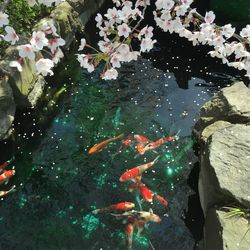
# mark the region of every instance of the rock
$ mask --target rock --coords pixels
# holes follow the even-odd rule
[[[12,91],[8,83],[8,79],[9,78],[5,77],[1,79],[0,80],[0,140],[8,139],[7,138],[11,132],[11,126],[14,119],[15,111],[16,110],[14,101]]]
[[[30,107],[35,106],[37,101],[41,96],[42,92],[38,90],[41,86],[37,85],[37,81],[41,81],[41,77],[38,77],[34,68],[34,62],[26,58],[22,60],[24,61],[22,65],[23,69],[22,72],[17,71],[16,69],[9,66],[10,61],[16,60],[18,54],[17,50],[15,46],[10,46],[7,50],[3,61],[0,62],[0,67],[4,68],[6,71],[10,72],[9,77],[9,85],[11,86],[16,105],[20,107]],[[36,91],[37,91],[35,100],[33,97]],[[36,87],[40,87],[37,90]]]
[[[195,125],[193,131],[195,135],[199,137],[204,128],[209,125],[216,121],[221,120],[227,121],[231,123],[246,123],[250,121],[250,89],[246,87],[246,85],[242,82],[236,82],[232,86],[224,88],[220,91],[208,102],[201,108],[200,114],[200,118]]]
[[[212,124],[206,127],[205,128],[202,132],[201,135],[201,139],[203,143],[206,143],[208,138],[209,138],[209,136],[213,134],[216,131],[220,129],[230,127],[228,126],[232,125],[231,123],[224,121],[217,121]]]
[[[52,12],[50,16],[52,17],[54,21],[57,28],[57,33],[64,39],[66,43],[64,47],[64,48],[68,48],[72,43],[72,42],[76,40],[75,35],[76,31],[81,32],[83,27],[79,19],[79,15],[74,9],[68,2],[64,2],[60,4],[52,11]],[[38,23],[41,23],[47,20],[48,19],[43,19]],[[39,28],[39,24],[38,25]]]
[[[216,204],[225,203],[230,200],[235,201],[247,207],[250,207],[250,196],[249,192],[250,188],[250,126],[238,124],[229,126],[226,128],[222,128],[213,133],[209,138],[205,146],[204,151],[201,155],[201,168],[199,180],[199,190],[201,203],[205,216],[208,209]]]
[[[226,218],[226,212],[215,210],[217,209],[209,209],[206,220],[204,230],[204,250],[248,250],[250,245],[250,233],[245,234],[249,228],[248,221],[242,217],[238,217]]]

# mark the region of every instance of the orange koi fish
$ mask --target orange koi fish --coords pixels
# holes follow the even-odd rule
[[[153,166],[160,156],[157,156],[153,161],[136,167],[128,170],[124,173],[122,174],[120,178],[119,177],[120,182],[123,182],[133,179],[138,176],[142,175],[142,173],[146,171],[148,169]]]
[[[177,138],[177,136],[173,136],[166,138],[162,138],[154,142],[151,142],[144,147],[142,151],[141,149],[140,155],[141,154],[143,155],[146,151],[151,150],[153,150],[159,147],[163,144],[169,141],[171,141]]]
[[[143,145],[144,146],[152,141],[147,138],[141,135],[136,135],[138,134],[134,135],[134,137],[138,143]]]
[[[134,225],[132,223],[128,223],[130,224],[127,224],[126,229],[126,236],[127,246],[127,250],[131,250],[132,249],[133,233],[134,229]]]
[[[163,204],[164,206],[168,206],[169,204],[169,202],[163,197],[157,194],[155,194],[155,196],[159,202]]]
[[[15,184],[12,188],[7,191],[0,191],[0,197],[4,196],[8,194],[14,190],[15,188]]]
[[[11,176],[15,175],[15,170],[10,170],[6,171],[2,174],[0,176],[0,184],[1,184],[8,181],[10,177],[13,177]]]
[[[123,137],[124,135],[125,134],[121,134],[113,138],[108,139],[104,141],[94,145],[88,152],[90,154],[96,153],[102,151],[108,144],[109,143],[113,141],[117,140]]]
[[[154,202],[153,201],[154,193],[150,190],[148,189],[146,185],[141,182],[138,182],[138,188],[140,193],[144,200],[150,203]]]
[[[97,214],[101,212],[118,211],[126,211],[130,210],[135,207],[135,204],[131,202],[121,202],[123,203],[114,204],[104,208],[99,209],[95,209],[92,213]]]

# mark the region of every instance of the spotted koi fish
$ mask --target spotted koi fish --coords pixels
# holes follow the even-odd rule
[[[154,142],[151,142],[146,145],[142,150],[141,148],[139,154],[143,155],[146,151],[153,150],[159,147],[165,143],[169,141],[171,141],[177,138],[177,136],[170,136],[172,137],[162,138]]]
[[[16,186],[14,185],[12,188],[7,191],[0,191],[0,197],[4,196],[8,194],[13,191],[14,191],[14,190]]]
[[[93,154],[101,151],[111,142],[115,141],[123,137],[124,135],[125,134],[121,134],[113,138],[111,138],[97,144],[96,143],[93,147],[92,146],[88,152],[89,154]]]
[[[135,204],[131,202],[121,202],[123,203],[114,204],[104,208],[99,209],[95,209],[92,213],[97,214],[101,212],[108,212],[117,211],[121,212],[130,210],[135,207]]]
[[[150,203],[154,202],[153,201],[154,193],[144,184],[140,181],[139,183],[138,181],[138,188],[139,192],[145,201],[149,202]]]
[[[15,170],[9,170],[7,171],[6,171],[2,174],[0,176],[0,184],[5,183],[3,182],[8,182],[9,178],[11,178],[14,174],[15,176]]]
[[[138,176],[142,175],[145,171],[154,165],[160,156],[157,156],[153,161],[136,167],[128,170],[124,173],[122,174],[120,178],[119,177],[120,182],[124,182],[135,178]]]

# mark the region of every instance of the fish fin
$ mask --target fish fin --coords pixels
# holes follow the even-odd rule
[[[9,181],[9,179],[7,179],[4,184],[5,185],[7,185]]]
[[[9,191],[7,192],[14,192],[16,187],[16,185],[13,185]]]
[[[160,157],[160,155],[158,155],[153,161],[155,164],[157,162]]]
[[[157,154],[159,153],[156,151],[156,150],[152,150],[152,152],[153,152]]]
[[[151,207],[149,210],[150,213],[153,213],[153,211]]]

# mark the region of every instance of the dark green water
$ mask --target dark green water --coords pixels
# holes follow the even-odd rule
[[[135,196],[127,191],[127,185],[119,182],[120,175],[127,169],[152,160],[159,154],[161,158],[155,166],[143,176],[143,182],[151,189],[169,200],[171,206],[167,208],[156,202],[152,205],[143,203],[143,210],[151,209],[162,218],[162,223],[151,223],[142,233],[140,237],[134,236],[133,249],[150,249],[149,240],[156,250],[172,250],[193,249],[195,242],[201,235],[201,226],[193,228],[199,224],[194,214],[188,219],[190,223],[186,227],[184,219],[185,211],[188,207],[188,198],[195,193],[186,183],[193,165],[197,160],[192,151],[191,127],[194,123],[200,108],[217,90],[219,85],[223,86],[240,77],[222,66],[214,61],[199,60],[206,52],[190,52],[188,47],[179,46],[179,40],[168,40],[168,46],[157,49],[149,55],[150,60],[143,59],[122,67],[118,81],[108,82],[99,80],[97,76],[82,72],[78,81],[73,82],[60,104],[56,115],[46,129],[39,131],[35,119],[33,128],[20,131],[19,137],[23,142],[18,146],[13,145],[16,158],[14,164],[17,172],[6,188],[16,184],[17,188],[16,192],[1,200],[0,213],[0,249],[126,249],[124,230],[124,224],[109,214],[95,215],[91,213],[93,209],[124,201],[131,201],[136,203]],[[181,129],[179,140],[168,143],[158,149],[157,153],[149,152],[143,156],[135,158],[136,152],[132,149],[127,149],[112,159],[112,154],[118,150],[120,142],[111,143],[106,150],[91,156],[87,154],[88,149],[96,143],[119,134],[141,134],[153,140],[174,134]],[[7,160],[10,149],[6,147],[1,156],[2,160]],[[20,115],[19,120],[33,114],[32,110]],[[196,211],[196,207],[189,207]]]

